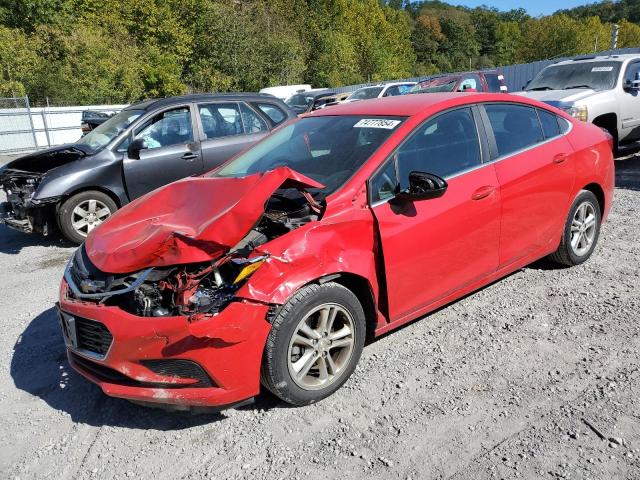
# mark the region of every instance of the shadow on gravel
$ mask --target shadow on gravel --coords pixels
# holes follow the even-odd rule
[[[17,388],[40,398],[53,408],[68,413],[74,422],[98,426],[104,425],[135,429],[179,430],[199,425],[212,423],[226,419],[224,412],[193,415],[188,412],[170,412],[159,409],[139,406],[124,400],[109,397],[102,393],[101,389],[78,374],[68,365],[65,346],[58,325],[57,314],[54,308],[50,308],[34,318],[26,329],[16,341],[11,362],[10,373]],[[258,409],[268,409],[285,406],[282,402],[269,395],[261,395],[254,404],[241,408]]]
[[[617,188],[621,188],[640,191],[640,153],[626,157],[617,159],[615,162],[615,183]]]
[[[56,234],[46,237],[36,234],[28,234],[13,230],[0,223],[0,253],[11,254],[19,254],[23,248],[34,246],[56,246],[65,248],[73,246]]]

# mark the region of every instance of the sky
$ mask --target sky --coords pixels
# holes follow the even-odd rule
[[[534,0],[527,1],[525,0],[443,0],[447,3],[455,5],[462,5],[470,7],[476,7],[482,5],[487,5],[502,10],[509,10],[519,8],[524,8],[532,16],[546,15],[551,14],[560,9],[565,9],[597,2],[598,0]]]

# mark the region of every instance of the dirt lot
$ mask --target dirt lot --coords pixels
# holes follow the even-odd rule
[[[592,260],[575,269],[557,269],[542,261],[367,346],[355,375],[339,393],[316,405],[292,410],[265,393],[251,406],[214,415],[199,416],[148,409],[104,396],[100,390],[69,369],[53,308],[60,276],[72,249],[52,240],[19,234],[0,227],[0,317],[4,325],[0,342],[0,478],[271,478],[294,479],[359,478],[390,479],[447,478],[464,479],[507,478],[640,479],[640,192],[640,155],[617,161],[618,183],[614,208]]]

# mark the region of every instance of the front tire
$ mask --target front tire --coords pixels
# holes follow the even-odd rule
[[[117,210],[117,204],[106,194],[99,191],[84,191],[72,196],[63,203],[58,212],[58,225],[64,237],[75,244],[81,244],[86,238],[89,232],[99,225]]]
[[[341,387],[354,371],[364,346],[366,325],[364,311],[358,299],[350,290],[333,281],[322,285],[313,284],[303,287],[277,312],[266,343],[261,372],[262,382],[265,387],[285,402],[298,406],[311,404],[329,396]]]
[[[591,256],[599,238],[601,223],[601,213],[599,204],[595,195],[590,191],[582,190],[575,199],[568,216],[559,247],[554,253],[550,255],[550,259],[562,265],[573,266],[583,263]]]

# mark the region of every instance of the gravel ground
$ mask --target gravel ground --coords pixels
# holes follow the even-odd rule
[[[264,392],[252,406],[201,416],[148,409],[109,397],[69,369],[53,308],[61,272],[72,250],[57,240],[45,240],[0,228],[0,314],[5,326],[0,342],[0,478],[165,478],[408,479],[428,478],[459,479],[509,478],[640,479],[640,242],[640,155],[617,161],[618,179],[614,209],[602,232],[599,246],[589,263],[573,269],[557,269],[543,260],[368,345],[354,375],[337,394],[313,406],[291,409]]]

